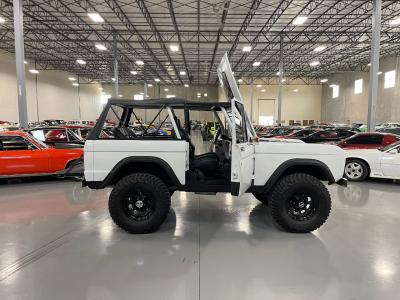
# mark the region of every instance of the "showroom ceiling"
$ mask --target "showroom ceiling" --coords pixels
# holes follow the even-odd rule
[[[144,78],[151,82],[157,78],[167,84],[213,84],[217,82],[216,67],[223,54],[228,52],[236,77],[248,83],[251,76],[266,83],[275,82],[278,69],[281,41],[283,50],[284,76],[288,81],[300,78],[306,83],[315,83],[331,73],[342,71],[367,70],[370,49],[372,1],[350,0],[254,0],[250,1],[140,0],[133,1],[123,0],[39,0],[28,0],[24,2],[25,57],[30,64],[36,64],[37,69],[65,70],[85,81],[113,82],[113,42],[115,37],[119,67],[119,81],[123,83],[143,82]],[[399,52],[400,30],[400,1],[384,1],[382,16],[381,56],[395,55]],[[12,0],[0,0],[0,15],[6,22],[0,22],[0,48],[9,52],[14,52],[12,9]],[[87,13],[98,13],[104,22],[96,22],[89,17]],[[79,64],[76,60],[84,60],[87,64]]]

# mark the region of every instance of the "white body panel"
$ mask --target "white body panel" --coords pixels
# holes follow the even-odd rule
[[[354,150],[346,150],[346,158],[357,158],[363,160],[367,162],[370,168],[370,177],[379,178],[396,179],[400,179],[400,153],[383,152],[377,149],[358,149]]]
[[[254,185],[259,186],[264,185],[280,165],[291,159],[311,159],[319,161],[325,164],[330,170],[336,182],[343,177],[345,162],[345,154],[343,149],[333,145],[297,143],[275,142],[271,141],[267,142],[261,141],[255,145],[255,160]]]
[[[149,157],[162,159],[170,166],[181,184],[185,185],[185,173],[188,167],[188,142],[181,140],[111,140],[88,140],[85,144],[85,177],[87,181],[103,181],[113,168],[122,160],[128,157]]]

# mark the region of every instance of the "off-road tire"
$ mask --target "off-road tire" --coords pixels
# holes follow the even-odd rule
[[[253,196],[262,203],[268,206],[269,199],[270,195],[269,193],[253,193]]]
[[[115,186],[112,191],[109,198],[109,211],[112,219],[119,227],[128,232],[137,234],[155,232],[165,220],[169,212],[171,203],[170,193],[167,187],[162,180],[153,175],[145,173],[135,173],[122,178]],[[142,191],[148,194],[152,202],[151,216],[144,220],[134,220],[131,214],[129,217],[128,207],[125,205],[133,192]]]
[[[280,179],[273,188],[269,200],[269,205],[271,212],[272,219],[277,226],[283,230],[295,233],[307,233],[317,229],[324,224],[330,214],[331,206],[331,200],[329,192],[323,184],[316,177],[303,173],[294,173],[286,176]],[[305,202],[310,201],[311,209],[305,208],[310,211],[310,215],[307,215],[305,219],[299,220],[300,216],[295,216],[293,210],[297,205],[292,204],[300,198],[298,195],[307,195]],[[300,200],[297,206],[301,208],[300,204],[302,201],[304,206],[304,201]],[[301,196],[301,199],[305,197]]]
[[[369,175],[369,168],[367,164],[363,161],[358,159],[354,159],[353,158],[346,160],[344,175],[349,181],[358,182],[364,181]],[[354,166],[359,166],[361,173],[359,176],[360,177],[352,177],[347,174],[348,170],[348,169],[351,165],[352,164],[356,165]]]

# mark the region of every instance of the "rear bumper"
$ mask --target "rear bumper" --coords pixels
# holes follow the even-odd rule
[[[348,184],[348,180],[346,178],[342,178],[340,179],[336,182],[336,183],[341,186],[346,187],[347,187]]]

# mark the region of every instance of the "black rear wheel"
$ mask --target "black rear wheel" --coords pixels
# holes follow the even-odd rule
[[[284,177],[280,179],[272,191],[270,199],[271,214],[274,221],[278,226],[286,231],[300,233],[310,232],[322,226],[329,216],[331,208],[331,199],[328,191],[324,185],[316,178],[310,175],[301,173],[296,173]]]
[[[142,173],[137,173],[126,176],[118,182],[112,191],[109,200],[109,208],[110,214],[114,222],[121,228],[130,233],[148,233],[157,230],[166,218],[170,209],[170,193],[166,185],[160,179],[153,175]]]

